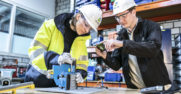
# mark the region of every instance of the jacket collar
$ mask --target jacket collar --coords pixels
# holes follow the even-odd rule
[[[58,30],[62,32],[63,36],[65,33],[65,28],[68,28],[66,27],[70,28],[69,21],[72,17],[73,15],[73,13],[64,13],[62,14],[61,14],[55,17],[54,20],[56,26]]]
[[[135,30],[134,34],[135,33],[139,32],[138,31],[138,28],[142,25],[143,19],[140,17],[138,17],[137,27],[136,25]],[[124,31],[124,33],[128,33],[126,28],[122,28],[118,33],[118,34],[122,34]]]
[[[135,28],[134,34],[135,32],[135,34],[139,32],[140,32],[139,29],[141,27],[143,20],[141,17],[138,17],[138,22],[136,27]]]
[[[138,17],[138,23],[142,22],[144,20],[140,17]]]

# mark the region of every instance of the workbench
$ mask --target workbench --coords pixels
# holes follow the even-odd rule
[[[72,92],[75,94],[141,94],[138,89],[134,89],[122,88],[111,88],[107,89],[101,88],[103,89],[98,88],[84,88],[84,90],[88,91],[83,93],[84,92]],[[17,92],[15,93],[20,94],[64,94],[66,93],[55,92],[57,91],[51,92],[46,91],[48,92],[41,91],[37,91],[40,89],[49,90],[46,88],[36,88],[34,89],[21,89],[17,90]],[[94,90],[95,89],[96,92],[88,92]],[[87,89],[89,90],[86,90]]]
[[[101,86],[102,82],[101,84],[101,80],[97,81],[86,81],[82,83],[79,83],[78,86],[87,87],[96,87]],[[107,81],[103,81],[104,86],[109,87],[119,87],[126,88],[127,87],[125,83],[126,82],[115,82]]]
[[[141,94],[139,90],[140,89],[136,89],[122,88],[111,88],[107,89],[101,88],[103,89],[97,88],[85,88],[83,89],[87,91],[86,92],[82,92],[81,93],[81,89],[76,90],[77,91],[76,93],[75,90],[72,90],[73,91],[69,90],[68,92],[62,93],[56,91],[56,90],[53,92],[48,92],[48,89],[46,88],[37,88],[33,89],[25,88],[23,89],[17,89],[16,94],[68,94],[66,93],[71,94]],[[11,92],[7,93],[2,93],[5,94],[11,94]],[[46,90],[44,91],[38,91],[40,90]],[[179,93],[174,93],[177,94],[181,94]],[[78,92],[79,90],[80,92]],[[93,92],[94,91],[96,92]]]

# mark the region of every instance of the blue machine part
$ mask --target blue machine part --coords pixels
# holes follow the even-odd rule
[[[88,66],[87,73],[88,73],[87,78],[88,82],[89,81],[95,80],[95,70],[96,70],[95,66]]]
[[[105,76],[104,80],[107,81],[119,82],[123,80],[122,79],[121,73],[106,73]]]
[[[90,2],[90,0],[77,0],[76,3],[76,5],[81,5],[87,2]]]
[[[135,0],[135,3],[138,5],[151,2],[156,0]]]
[[[83,5],[92,4],[94,4],[98,6],[99,8],[100,6],[100,0],[79,0],[81,1],[76,1],[76,8],[78,8]]]
[[[109,3],[109,9],[112,10],[113,10],[113,4],[111,3]]]
[[[76,83],[75,78],[76,77],[75,70],[75,65],[72,65],[72,66],[69,64],[62,64],[61,66],[59,65],[53,65],[53,72],[54,70],[53,78],[57,86],[61,88],[60,89],[68,90],[72,88],[73,87],[77,88],[76,87]]]
[[[137,3],[142,1],[144,0],[134,0],[136,4]]]
[[[164,63],[167,64],[172,63],[172,40],[171,35],[172,37],[171,33],[171,29],[164,29],[166,30],[162,30],[161,34],[162,32],[162,42],[161,49],[163,53],[164,59]]]
[[[100,6],[100,0],[92,0],[86,4],[94,4],[98,6],[99,8]]]
[[[91,41],[91,45],[94,46],[98,44],[104,40],[102,36],[100,36],[96,38]]]

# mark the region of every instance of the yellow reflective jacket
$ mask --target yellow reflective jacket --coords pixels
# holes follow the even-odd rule
[[[63,53],[65,48],[64,44],[64,39],[65,39],[62,33],[63,32],[68,32],[63,28],[67,26],[65,24],[64,26],[65,19],[61,22],[61,19],[55,19],[57,20],[52,19],[51,20],[45,21],[37,33],[28,51],[29,56],[31,61],[31,65],[37,70],[41,73],[46,75],[48,69],[52,69],[51,68],[50,66],[49,68],[50,62],[56,63],[58,59],[58,56],[62,54]],[[90,35],[89,34],[85,36],[78,36],[74,39],[70,49],[70,53],[72,56],[72,57],[76,59],[76,69],[81,69],[87,71],[88,63],[88,59],[81,59],[84,58],[88,58],[87,47],[86,49],[86,44],[85,44],[87,39],[90,39]],[[56,21],[60,21],[61,24],[57,25],[56,22]],[[60,29],[59,25],[62,25],[62,28]],[[67,17],[62,17],[65,18],[66,18]]]

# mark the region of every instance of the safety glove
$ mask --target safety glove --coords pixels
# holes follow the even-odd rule
[[[84,81],[83,77],[82,76],[78,71],[76,74],[76,82],[79,83],[83,83]]]
[[[72,64],[75,59],[71,57],[70,53],[65,53],[61,54],[58,58],[58,64],[60,65],[65,63],[70,64]]]

